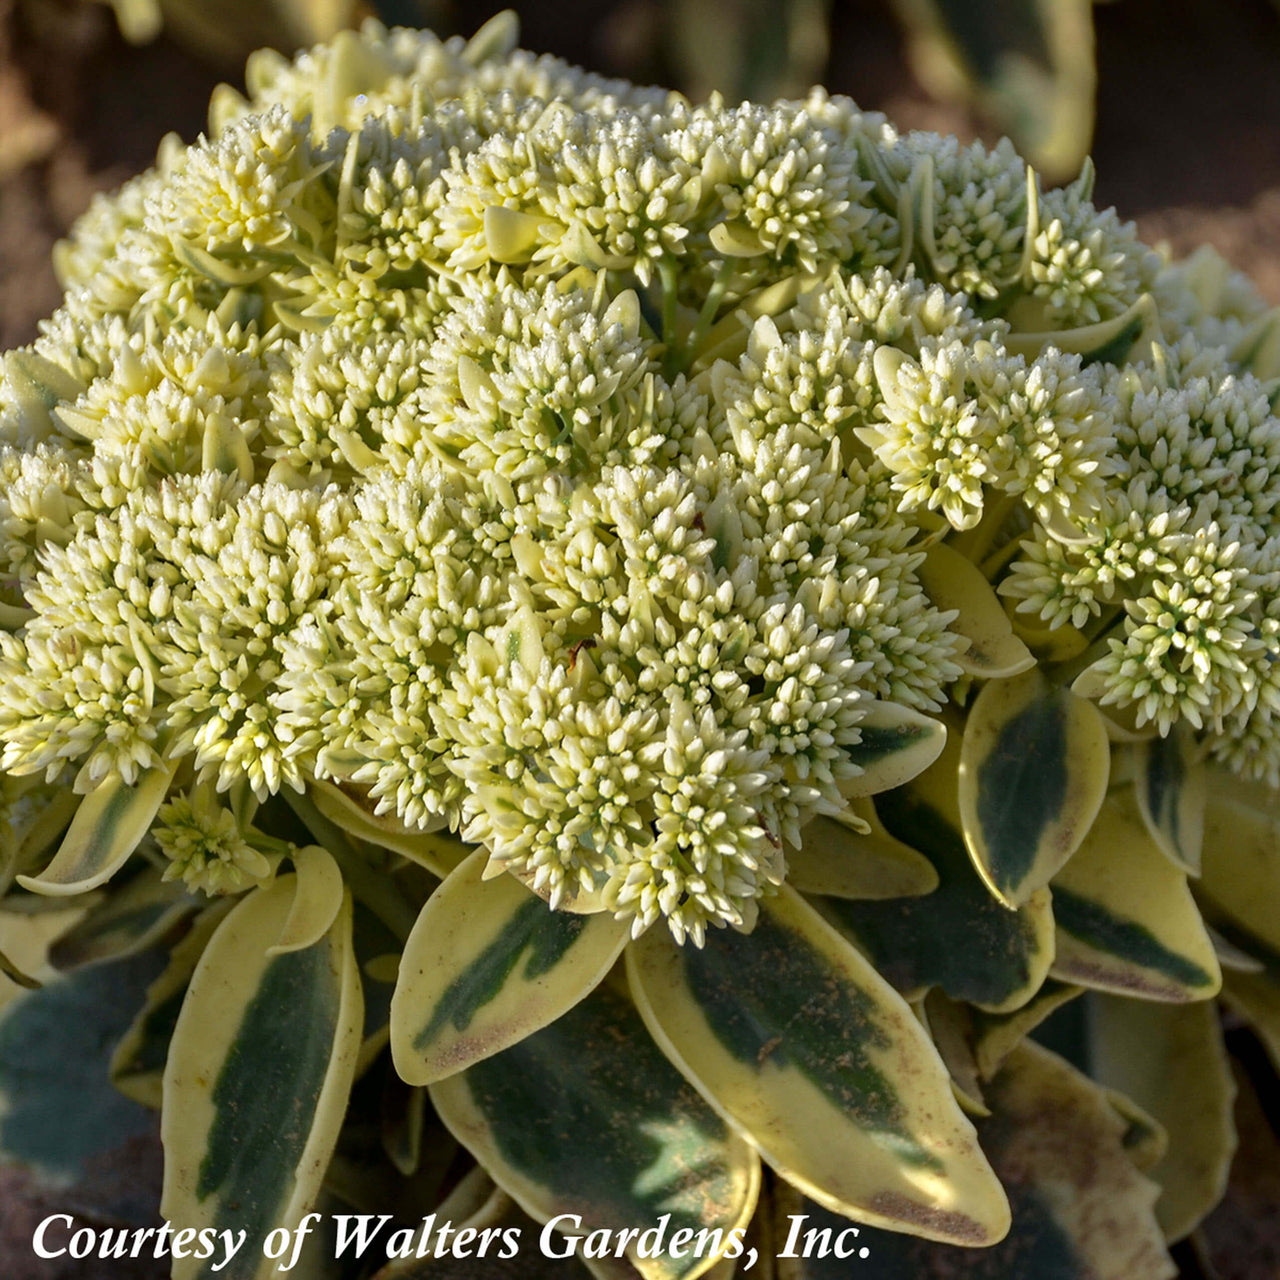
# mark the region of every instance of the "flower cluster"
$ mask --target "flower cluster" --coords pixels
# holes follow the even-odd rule
[[[209,139],[165,146],[154,170],[94,204],[57,257],[67,298],[35,344],[0,365],[0,768],[88,789],[165,766],[198,788],[249,786],[259,799],[328,779],[407,828],[451,827],[558,905],[592,897],[643,929],[664,916],[677,938],[701,939],[707,924],[747,927],[815,816],[844,814],[869,708],[882,701],[929,713],[945,703],[969,641],[924,589],[919,572],[929,544],[953,530],[986,553],[985,569],[1022,611],[1086,633],[1089,690],[1165,730],[1185,719],[1235,768],[1280,775],[1277,555],[1280,450],[1252,296],[1201,271],[1167,267],[1089,198],[1089,180],[1046,193],[1016,154],[893,129],[838,97],[732,107],[605,80],[510,49],[501,23],[470,44],[372,25],[291,62],[256,54],[247,97],[218,96]],[[162,812],[158,845],[189,882],[224,891],[260,877],[262,857],[187,800]]]

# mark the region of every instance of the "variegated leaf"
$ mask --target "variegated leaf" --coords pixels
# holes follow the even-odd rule
[[[733,1133],[659,1052],[629,1000],[606,985],[597,989],[556,1021],[504,1051],[430,1087],[431,1100],[448,1127],[527,1213],[544,1222],[564,1213],[580,1220],[560,1224],[572,1235],[597,1229],[650,1230],[667,1214],[671,1230],[717,1232],[721,1242],[732,1229],[745,1227],[756,1204],[761,1170],[755,1153]],[[666,1249],[644,1257],[632,1237],[627,1259],[646,1280],[693,1280],[715,1264],[708,1236],[701,1257],[692,1250],[679,1257]]]
[[[680,947],[661,931],[652,930],[627,949],[627,969],[638,1006],[655,1039],[681,1070],[782,1176],[821,1203],[862,1220],[937,1239],[979,1246],[1001,1238],[1009,1226],[1006,1200],[952,1095],[945,1067],[912,1011],[866,960],[793,891],[786,887],[764,904],[749,936],[725,929],[711,934],[702,948]]]
[[[355,902],[353,919],[353,946],[362,981],[364,996],[364,1022],[361,1048],[357,1065],[357,1075],[362,1075],[387,1045],[389,1041],[390,1006],[397,977],[403,943],[379,918],[360,902]]]
[[[1181,1002],[1205,999],[1215,994],[1222,983],[1218,960],[1183,873],[1162,853],[1130,805],[1113,796],[1105,802],[1083,845],[1053,882],[1053,908],[1057,931],[1054,977],[1078,985],[1156,1000]]]
[[[66,786],[52,786],[37,778],[0,775],[0,801],[8,818],[0,831],[0,899],[6,893],[17,875],[34,869],[49,846],[65,830],[82,799]]]
[[[293,900],[279,937],[267,954],[273,956],[306,949],[314,945],[328,932],[342,907],[345,890],[341,871],[333,855],[319,845],[309,845],[294,850],[290,857],[296,871]]]
[[[933,98],[971,100],[1000,133],[1009,133],[1021,154],[1056,183],[1076,174],[1085,159],[1093,129],[1096,78],[1092,8],[1088,0],[1006,0],[998,6],[944,3],[939,0],[897,0],[897,8],[906,21],[911,65]]]
[[[1224,971],[1223,997],[1227,1005],[1250,1024],[1262,1043],[1276,1068],[1280,1073],[1280,952],[1274,952],[1251,941],[1251,949],[1261,955],[1262,965],[1260,971]]]
[[[969,1115],[984,1116],[990,1114],[983,1096],[982,1083],[975,1052],[974,1008],[952,1000],[937,989],[928,993],[917,1010],[950,1074],[953,1090],[962,1106]]]
[[[880,972],[909,999],[921,996],[936,985],[952,997],[993,1012],[1006,1012],[1027,1003],[1045,979],[1053,956],[1053,921],[1048,890],[1039,891],[1020,909],[1011,912],[994,899],[973,868],[960,831],[956,795],[958,736],[954,734],[939,762],[913,784],[877,797],[877,812],[892,835],[929,858],[939,874],[939,888],[927,896],[886,903],[823,900],[822,910],[867,953]]]
[[[380,1135],[383,1149],[392,1163],[403,1177],[410,1178],[416,1173],[421,1157],[425,1115],[427,1110],[427,1094],[425,1088],[407,1085],[393,1072],[388,1072],[383,1092]]]
[[[1152,1115],[1121,1091],[1104,1086],[1104,1091],[1110,1104],[1126,1125],[1122,1143],[1128,1157],[1139,1171],[1147,1174],[1167,1155],[1169,1144],[1168,1131]],[[1105,998],[1096,993],[1091,993],[1094,998]]]
[[[0,950],[0,977],[7,979],[9,983],[17,986],[25,990],[39,990],[43,984],[24,969],[4,952]]]
[[[959,762],[959,810],[966,844],[981,878],[1005,905],[1018,908],[1047,883],[1084,840],[1106,793],[1110,766],[1110,749],[1103,721],[1093,705],[1050,683],[1036,670],[1010,679],[992,681],[983,687],[969,712]]]
[[[1009,618],[986,577],[968,557],[946,543],[938,543],[929,549],[917,572],[921,584],[936,607],[943,610],[956,610],[958,615],[950,624],[950,629],[969,640],[969,647],[955,659],[963,671],[980,678],[1012,677],[1035,666],[1035,659],[1022,640],[1016,636]]]
[[[787,850],[788,882],[803,892],[851,899],[880,900],[930,894],[939,884],[937,871],[927,858],[891,836],[880,823],[870,798],[850,802],[851,819],[818,817],[803,828],[801,848]],[[869,829],[856,830],[854,821]]]
[[[973,1011],[974,1049],[980,1075],[984,1080],[994,1076],[1008,1056],[1047,1018],[1062,1006],[1082,993],[1083,988],[1049,979],[1039,989],[1028,1002],[1011,1012],[994,1014],[979,1010]]]
[[[22,913],[0,912],[0,948],[7,960],[20,973],[40,985],[57,975],[48,961],[49,950],[57,939],[84,916],[84,908],[59,900],[33,899],[45,906],[54,905],[59,909],[28,914]],[[0,1011],[31,988],[25,983],[17,982],[0,973]]]
[[[461,864],[429,898],[407,942],[391,1007],[391,1048],[398,1073],[410,1084],[430,1084],[512,1045],[564,1014],[603,979],[627,943],[628,925],[603,914],[582,915],[553,910],[509,874],[484,879],[488,853],[481,848]]]
[[[92,1182],[94,1169],[154,1134],[154,1114],[113,1090],[108,1073],[110,1051],[164,961],[153,952],[55,977],[40,990],[23,992],[0,1010],[0,1160],[30,1168],[45,1185],[59,1188],[59,1196],[74,1199],[81,1183]],[[115,1216],[154,1215],[154,1203],[137,1203],[146,1196],[129,1186],[117,1186],[112,1193],[121,1203],[97,1206]]]
[[[162,1138],[165,1146],[164,1217],[189,1227],[246,1230],[248,1241],[221,1275],[224,1280],[265,1280],[277,1265],[264,1256],[262,1244],[270,1230],[295,1226],[317,1194],[344,1115],[361,1039],[362,997],[352,946],[351,905],[346,902],[328,932],[310,948],[272,955],[296,896],[293,876],[285,876],[245,897],[220,925],[197,965],[174,1031],[163,1079]],[[173,1280],[206,1280],[209,1264],[193,1258],[173,1262]]]
[[[1011,624],[1015,633],[1027,646],[1044,667],[1071,661],[1085,653],[1090,643],[1084,634],[1069,624],[1051,628],[1034,625],[1025,614],[1014,612],[1011,618]]]
[[[1168,1150],[1148,1173],[1162,1188],[1156,1212],[1167,1240],[1176,1241],[1188,1235],[1223,1196],[1236,1143],[1233,1115],[1235,1087],[1216,1009],[1211,1002],[1175,1006],[1093,995],[1088,1003],[1092,1078],[1127,1095],[1158,1122],[1168,1135]]]
[[[945,1276],[964,1280],[1171,1280],[1178,1272],[1166,1250],[1152,1207],[1159,1189],[1135,1168],[1123,1149],[1125,1126],[1102,1090],[1054,1054],[1029,1043],[1016,1050],[986,1092],[993,1115],[978,1121],[978,1135],[1011,1199],[1013,1226],[1006,1239],[983,1250],[965,1250],[867,1229],[854,1241],[856,1261],[836,1258],[833,1242],[847,1225],[809,1203],[787,1207],[774,1241],[779,1253],[802,1253],[808,1243],[813,1256],[779,1267],[779,1280],[918,1280]],[[826,1256],[820,1258],[825,1232]]]
[[[917,776],[934,763],[946,743],[947,727],[940,721],[894,703],[869,702],[857,727],[861,735],[858,743],[844,749],[861,771],[856,777],[841,781],[840,792],[848,799],[870,796],[901,785]]]
[[[127,785],[118,774],[112,774],[82,800],[52,861],[37,877],[18,876],[18,882],[30,891],[57,896],[79,894],[107,882],[129,857],[148,830],[167,792],[177,766],[165,765],[142,772],[136,785]]]
[[[1085,364],[1104,362],[1122,364],[1133,350],[1150,352],[1150,342],[1160,336],[1158,308],[1151,294],[1143,294],[1121,315],[1092,324],[1066,330],[1018,331],[1009,333],[1004,340],[1009,352],[1034,359],[1049,345],[1065,353],[1081,355]]]
[[[1255,796],[1252,790],[1216,773],[1209,784],[1205,818],[1202,874],[1197,888],[1237,926],[1244,929],[1272,951],[1280,952],[1280,817],[1264,796]]]
[[[308,796],[322,815],[348,835],[394,852],[424,867],[442,880],[471,852],[472,847],[444,831],[425,831],[407,827],[390,815],[376,816],[345,791],[330,782],[314,779],[308,786]]]
[[[1135,788],[1139,811],[1158,846],[1182,870],[1193,876],[1200,874],[1207,792],[1205,766],[1198,756],[1190,727],[1181,721],[1167,736],[1153,738],[1135,747],[1136,765]]]
[[[195,913],[201,903],[179,883],[163,881],[159,869],[146,868],[126,883],[113,889],[103,902],[89,911],[83,919],[60,937],[50,950],[50,961],[59,969],[66,970],[142,952],[159,941],[182,920]]]
[[[217,901],[195,920],[186,936],[174,947],[163,970],[147,989],[144,1002],[111,1055],[110,1080],[122,1094],[145,1106],[159,1110],[163,1092],[163,1073],[170,1043],[191,977],[202,953],[219,925],[234,905],[234,900],[225,898]]]

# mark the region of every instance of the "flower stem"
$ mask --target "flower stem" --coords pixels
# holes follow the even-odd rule
[[[728,284],[736,269],[736,264],[731,260],[725,260],[720,264],[692,330],[685,344],[685,367],[691,364],[696,355],[697,349],[712,327],[726,292]]]

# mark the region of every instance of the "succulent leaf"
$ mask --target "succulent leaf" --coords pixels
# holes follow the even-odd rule
[[[939,885],[939,874],[929,859],[890,835],[883,827],[869,798],[852,802],[848,816],[817,817],[803,829],[801,846],[787,851],[789,883],[804,893],[842,898],[872,900],[914,897],[932,893]]]
[[[958,615],[951,624],[952,629],[969,640],[969,647],[955,659],[966,673],[984,679],[1015,676],[1035,665],[1035,658],[1026,645],[1015,633],[1009,618],[987,579],[970,559],[945,543],[938,543],[929,549],[919,571],[921,583],[936,606],[945,610],[956,610]]]
[[[1207,787],[1207,771],[1187,726],[1179,725],[1167,736],[1153,738],[1135,748],[1136,762],[1135,790],[1139,811],[1153,838],[1170,859],[1190,876],[1199,876],[1201,866]]]
[[[268,887],[254,890],[222,921],[197,965],[175,1027],[163,1076],[162,1140],[166,1151],[162,1214],[195,1227],[233,1227],[249,1235],[228,1271],[238,1280],[262,1280],[276,1268],[261,1247],[268,1233],[280,1226],[295,1227],[317,1194],[342,1121],[356,1064],[363,1015],[361,988],[352,947],[352,917],[349,899],[325,934],[308,948],[274,954],[295,899],[294,876],[283,876]],[[174,1260],[174,1280],[195,1280],[204,1265],[191,1257]]]
[[[1094,706],[1066,690],[1052,686],[1039,671],[1028,671],[1018,677],[986,683],[972,705],[966,721],[959,763],[958,800],[965,841],[980,876],[1000,901],[1015,909],[1045,887],[1085,839],[1107,792],[1111,753],[1102,719]]]
[[[692,1280],[715,1266],[717,1241],[723,1245],[730,1231],[745,1226],[755,1207],[760,1183],[759,1160],[662,1056],[628,999],[606,986],[598,989],[557,1020],[509,1048],[429,1087],[432,1101],[452,1133],[479,1158],[495,1180],[527,1212],[542,1223],[569,1214],[558,1229],[574,1235],[604,1228],[631,1232],[626,1257],[645,1280]],[[661,1249],[646,1257],[638,1247],[641,1230],[653,1230],[665,1214],[673,1231],[705,1232],[698,1249]]]
[[[1035,892],[1024,906],[1012,912],[995,899],[977,875],[964,844],[956,798],[959,735],[954,734],[939,762],[912,784],[876,798],[877,812],[891,835],[930,859],[939,875],[939,887],[929,895],[887,904],[824,900],[823,910],[870,958],[880,972],[910,1000],[937,986],[953,999],[966,1001],[991,1012],[1007,1012],[1027,1004],[1047,976],[1053,957],[1054,928],[1048,889]]]
[[[895,703],[873,702],[867,705],[859,722],[860,739],[845,749],[849,758],[861,771],[840,785],[841,793],[849,800],[873,795],[904,784],[932,765],[945,745],[947,734],[946,726],[940,721]]]
[[[121,958],[149,949],[162,939],[180,922],[200,908],[201,902],[171,881],[165,882],[156,868],[146,868],[116,890],[58,938],[50,949],[49,960],[56,968],[65,971],[115,958]]]
[[[309,797],[321,813],[349,836],[392,851],[424,867],[443,880],[471,851],[463,842],[444,832],[419,830],[407,827],[390,815],[375,815],[335,784],[317,779],[308,789]]]
[[[1211,1002],[1175,1005],[1138,1002],[1100,995],[1090,998],[1089,1017],[1091,1077],[1129,1097],[1161,1125],[1168,1136],[1167,1152],[1145,1172],[1162,1188],[1155,1210],[1166,1239],[1173,1243],[1187,1236],[1222,1197],[1236,1143],[1233,1106],[1236,1091],[1217,1013]]]
[[[1057,937],[1053,975],[1061,981],[1151,1000],[1178,1002],[1202,1000],[1218,993],[1222,975],[1214,948],[1193,899],[1185,876],[1161,851],[1135,812],[1137,806],[1108,798],[1078,852],[1053,880],[1053,905]]]
[[[628,926],[607,915],[557,912],[511,876],[485,877],[489,854],[481,848],[459,865],[426,903],[406,943],[391,1007],[391,1047],[398,1073],[410,1084],[429,1085],[515,1044],[562,1016],[603,980],[629,939]]]
[[[0,1160],[32,1170],[47,1186],[60,1188],[59,1194],[85,1194],[95,1166],[120,1155],[154,1133],[154,1115],[113,1090],[106,1071],[111,1045],[127,1025],[134,1002],[139,1001],[162,964],[154,952],[79,970],[6,1002],[0,1013]],[[116,1181],[108,1203],[99,1203],[95,1194],[87,1203],[114,1220],[151,1220],[155,1208],[146,1188]],[[78,1123],[66,1122],[74,1114]]]
[[[135,785],[128,785],[118,773],[107,776],[82,800],[59,847],[49,865],[37,876],[18,876],[18,882],[30,891],[62,897],[82,893],[106,883],[123,865],[145,835],[166,796],[177,765],[163,765],[142,772]]]
[[[1052,1280],[1170,1280],[1178,1273],[1166,1250],[1153,1210],[1158,1188],[1135,1168],[1124,1149],[1125,1122],[1115,1113],[1104,1091],[1053,1053],[1027,1043],[1014,1052],[986,1092],[993,1114],[977,1122],[979,1135],[1011,1197],[1014,1226],[1005,1240],[977,1254],[902,1236],[866,1230],[856,1243],[868,1252],[856,1262],[856,1273],[829,1248],[827,1257],[793,1264],[796,1280],[832,1280],[852,1274],[894,1280],[904,1276],[1042,1277]],[[806,1202],[787,1209],[810,1214],[796,1238],[802,1244],[805,1230],[837,1232],[842,1224]]]
[[[785,888],[765,907],[751,935],[723,932],[710,937],[702,949],[679,948],[657,934],[648,934],[627,950],[627,965],[632,989],[650,1032],[687,1077],[783,1178],[836,1211],[861,1221],[968,1245],[991,1244],[1009,1229],[1005,1199],[952,1096],[946,1070],[911,1010],[861,955],[795,893]]]

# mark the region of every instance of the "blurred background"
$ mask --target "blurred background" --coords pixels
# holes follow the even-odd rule
[[[98,190],[111,188],[151,163],[162,135],[173,129],[190,142],[202,131],[209,92],[222,79],[238,85],[246,53],[265,43],[289,53],[370,16],[465,36],[505,6],[520,13],[523,45],[609,74],[672,85],[697,98],[716,88],[733,100],[799,94],[816,81],[886,114],[902,129],[925,128],[993,142],[1008,133],[1049,185],[1071,179],[1088,153],[1099,169],[1094,201],[1137,221],[1143,238],[1184,253],[1207,241],[1252,276],[1268,299],[1280,304],[1280,0],[799,0],[404,0],[0,0],[0,350],[29,341],[59,298],[49,252]],[[1238,1123],[1242,1144],[1228,1199],[1207,1223],[1194,1255],[1182,1250],[1183,1276],[1216,1280],[1280,1280],[1280,1089],[1256,1042],[1238,1028],[1228,1038],[1241,1070]],[[12,1280],[121,1280],[121,1264],[39,1263],[30,1253],[31,1230],[45,1212],[68,1211],[63,1197],[48,1207],[15,1171],[0,1170],[0,1276]],[[149,1147],[117,1168],[102,1170],[96,1197],[145,1192],[159,1175],[157,1152]],[[128,1275],[163,1275],[136,1263]]]
[[[1050,183],[1070,179],[1090,151],[1098,164],[1096,199],[1137,220],[1144,237],[1183,252],[1206,240],[1251,274],[1268,297],[1280,303],[1280,4],[1270,0],[806,0],[516,0],[526,48],[552,52],[598,71],[675,86],[696,97],[716,87],[733,99],[798,93],[817,81],[887,114],[902,128],[929,128],[993,141],[1007,132]],[[98,189],[110,188],[151,162],[161,136],[172,128],[191,141],[202,129],[209,92],[219,80],[237,81],[247,52],[266,42],[290,52],[375,12],[389,22],[430,26],[441,34],[469,34],[504,5],[501,0],[0,0],[0,349],[26,341],[59,299],[48,251]]]

